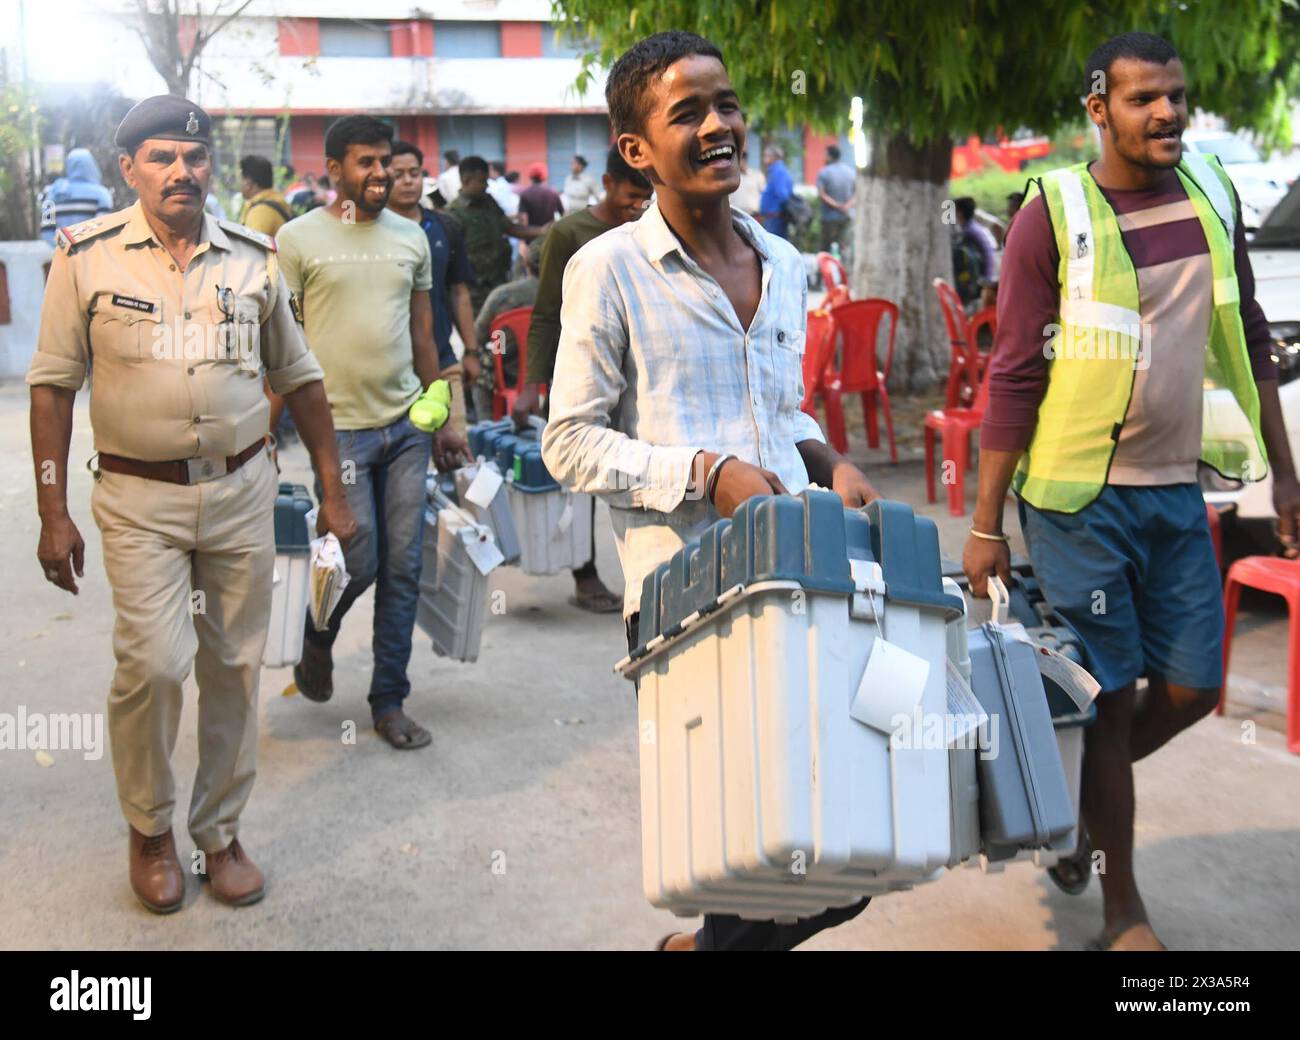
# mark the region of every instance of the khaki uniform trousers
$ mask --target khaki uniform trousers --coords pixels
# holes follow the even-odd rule
[[[158,835],[170,828],[175,800],[170,758],[176,742],[182,706],[182,685],[193,663],[198,689],[198,763],[189,812],[189,831],[197,847],[209,854],[223,849],[237,836],[238,820],[254,782],[259,677],[270,614],[275,552],[273,515],[277,473],[268,453],[259,453],[234,472],[214,480],[187,486],[100,471],[92,495],[92,512],[102,535],[103,558],[115,606],[114,651],[117,663],[106,710],[120,805],[129,824],[145,835]]]

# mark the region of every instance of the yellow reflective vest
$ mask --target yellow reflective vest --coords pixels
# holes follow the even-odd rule
[[[1025,501],[1043,510],[1074,513],[1093,502],[1103,489],[1130,402],[1137,369],[1150,365],[1150,331],[1142,325],[1137,270],[1126,248],[1116,214],[1088,170],[1087,162],[1049,173],[1030,184],[1025,201],[1043,194],[1060,254],[1059,281],[1061,296],[1059,323],[1044,330],[1050,375],[1033,437],[1016,470],[1012,486]],[[1186,152],[1176,171],[1200,220],[1211,257],[1214,299],[1205,357],[1206,385],[1230,389],[1235,406],[1203,407],[1201,460],[1230,479],[1259,480],[1266,473],[1267,461],[1260,425],[1258,392],[1251,369],[1240,312],[1234,253],[1234,227],[1239,218],[1230,181],[1217,160]]]

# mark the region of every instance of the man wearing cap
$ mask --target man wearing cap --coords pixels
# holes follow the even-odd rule
[[[97,455],[92,503],[116,614],[114,649],[117,663],[106,710],[120,804],[130,826],[129,857],[131,888],[149,910],[166,914],[182,906],[186,887],[171,829],[175,793],[170,763],[182,709],[182,684],[193,666],[198,687],[199,761],[187,823],[196,847],[191,869],[210,880],[213,896],[230,905],[247,905],[262,898],[265,879],[237,840],[239,817],[253,784],[259,670],[269,622],[274,554],[273,513],[277,476],[267,445],[269,409],[262,383],[286,397],[294,421],[326,484],[317,527],[348,541],[356,528],[341,485],[334,433],[319,366],[299,333],[269,238],[203,212],[211,176],[210,121],[203,109],[182,97],[160,96],[141,101],[125,116],[115,136],[123,178],[140,196],[130,208],[60,230],[46,288],[38,345],[27,379],[31,389],[31,430],[41,528],[38,557],[50,583],[75,594],[83,573],[84,543],[66,508],[67,468],[75,395],[94,362],[90,410]]]
[[[520,195],[520,210],[526,214],[530,225],[539,227],[548,225],[565,214],[564,205],[561,195],[546,183],[547,171],[545,165],[539,162],[533,162],[528,168],[527,173],[530,184]]]

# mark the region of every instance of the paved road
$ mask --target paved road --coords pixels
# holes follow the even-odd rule
[[[30,751],[0,751],[0,946],[59,948],[645,948],[675,923],[641,897],[634,703],[630,687],[609,669],[624,647],[618,617],[593,618],[568,605],[568,578],[531,579],[505,568],[491,582],[506,593],[506,614],[489,618],[479,663],[465,666],[438,659],[417,635],[410,711],[435,732],[431,749],[408,754],[391,751],[367,727],[370,597],[347,619],[338,649],[335,700],[323,706],[281,694],[292,678],[284,669],[263,672],[258,782],[242,824],[241,841],[269,874],[269,895],[261,905],[238,911],[220,906],[194,884],[183,912],[160,919],[139,908],[126,883],[126,829],[117,807],[108,755],[95,762],[61,751],[43,768]],[[1171,945],[1183,948],[1300,947],[1300,759],[1286,754],[1276,715],[1258,714],[1257,743],[1243,744],[1241,714],[1207,721],[1139,768],[1138,866],[1154,924]],[[90,477],[81,465],[92,452],[84,399],[77,408],[71,509],[88,543],[87,576],[75,600],[45,585],[33,556],[37,533],[28,444],[25,389],[0,386],[0,570],[9,592],[0,597],[0,711],[99,712],[111,674],[111,608],[89,505]],[[923,949],[1077,949],[1099,929],[1099,893],[1066,898],[1031,866],[1016,866],[997,876],[963,868],[918,891],[884,897],[852,923],[812,940],[810,948]],[[1246,618],[1235,658],[1243,667],[1233,686],[1256,700],[1276,700],[1285,683],[1285,625],[1280,609],[1264,609]],[[196,757],[194,703],[190,696],[175,757],[179,806],[187,805]],[[923,503],[919,462],[870,468],[889,496]],[[618,585],[608,521],[601,515],[598,557],[607,580]],[[947,553],[958,554],[966,524],[928,508],[940,522]],[[358,723],[354,746],[340,739],[349,720]],[[183,855],[192,849],[181,818],[177,837]],[[306,460],[300,449],[286,463],[301,474]]]

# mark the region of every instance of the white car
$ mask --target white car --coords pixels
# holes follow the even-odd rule
[[[1287,193],[1294,176],[1286,166],[1278,161],[1265,161],[1251,142],[1243,136],[1227,131],[1188,130],[1182,134],[1184,150],[1217,157],[1235,186],[1242,203],[1243,222],[1248,231],[1258,228]]]
[[[1269,322],[1279,366],[1279,394],[1293,458],[1300,461],[1300,188],[1292,188],[1264,221],[1248,248],[1256,283],[1256,298]],[[1235,511],[1235,522],[1255,551],[1270,553],[1277,549],[1271,475],[1256,483],[1240,484],[1207,472],[1202,475],[1201,482],[1206,502]],[[1249,425],[1228,390],[1207,384],[1204,399],[1205,418],[1214,413],[1218,424],[1226,424],[1229,437],[1234,434],[1247,444],[1251,437]]]

